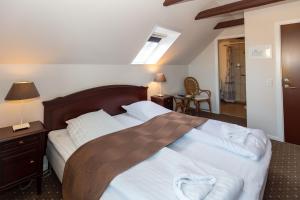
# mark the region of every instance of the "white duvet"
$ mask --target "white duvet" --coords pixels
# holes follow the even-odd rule
[[[190,160],[170,149],[164,148],[153,156],[116,177],[110,184],[107,190],[106,190],[101,198],[103,200],[121,199],[142,200],[173,200],[177,199],[173,186],[173,181],[179,172],[191,173],[204,176],[215,176],[216,182],[205,198],[205,200],[234,200],[238,198],[243,188],[243,183],[242,179],[233,176],[223,171],[218,170],[211,166],[200,162],[194,162]]]
[[[205,143],[231,152],[238,155],[254,160],[259,160],[264,154],[266,150],[267,138],[263,131],[259,130],[251,129],[232,124],[222,122],[214,120],[208,120],[207,122],[197,128],[199,130],[198,134],[194,134],[198,131],[194,130],[187,134],[189,137],[193,137],[197,142],[201,143]],[[167,109],[152,102],[148,101],[141,101],[123,107],[131,117],[135,118],[143,122],[145,122],[155,117],[172,111]]]
[[[194,139],[201,143],[205,143],[231,152],[238,155],[254,160],[258,160],[266,153],[267,138],[264,132],[260,130],[252,129],[247,128],[232,124],[222,122],[214,120],[208,120],[207,122],[197,128],[199,130],[199,134],[192,134],[197,132],[194,129],[189,135],[194,136]],[[131,116],[143,122],[145,122],[155,117],[172,111],[165,108],[154,103],[150,101],[140,101],[126,106],[122,106],[127,112]]]
[[[262,199],[264,185],[267,177],[268,169],[271,158],[271,141],[265,137],[264,133],[261,130],[249,129],[264,141],[266,142],[265,148],[265,152],[258,161],[249,159],[242,156],[203,142],[197,142],[199,137],[195,140],[187,135],[178,140],[173,144],[167,147],[193,160],[199,160],[209,164],[230,173],[243,178],[245,184],[244,185],[243,192],[239,198],[239,200],[255,200]],[[205,130],[209,133],[216,134],[222,134],[220,129],[224,126],[228,125],[228,123],[214,120],[209,120],[197,129]],[[121,115],[113,116],[128,127],[135,126],[144,122],[132,117],[126,113]]]

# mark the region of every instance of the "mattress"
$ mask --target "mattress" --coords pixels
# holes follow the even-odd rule
[[[53,143],[49,140],[47,142],[47,148],[46,150],[47,158],[50,163],[52,168],[55,172],[57,176],[61,183],[62,183],[64,169],[66,161],[65,161],[61,155],[61,154],[58,149],[54,147]]]
[[[268,171],[271,155],[271,145],[269,141],[266,153],[262,159],[258,162],[247,159],[226,151],[207,145],[198,143],[197,146],[191,144],[191,141],[179,140],[179,141],[168,147],[186,156],[196,160],[200,160],[219,169],[244,179],[244,189],[239,200],[252,200],[262,199]],[[76,149],[68,134],[66,129],[49,132],[49,136],[47,150],[47,155],[50,162],[60,181],[62,181],[64,164]],[[127,127],[135,126],[141,124],[142,122],[125,113],[113,117],[115,118]]]

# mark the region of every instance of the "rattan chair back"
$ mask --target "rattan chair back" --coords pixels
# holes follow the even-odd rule
[[[187,95],[198,95],[199,93],[200,88],[197,80],[193,77],[187,77],[186,79],[185,77],[184,84],[185,90]]]

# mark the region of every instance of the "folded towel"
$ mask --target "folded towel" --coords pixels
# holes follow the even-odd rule
[[[173,185],[174,190],[176,195],[179,200],[201,200],[203,199],[210,193],[214,186],[216,182],[216,178],[212,176],[203,176],[195,174],[182,173],[180,174],[174,178]]]
[[[213,134],[197,129],[192,129],[189,133],[184,136],[193,140],[199,142],[220,148],[224,149],[231,152],[244,157],[248,158],[252,160],[258,160],[264,155],[266,150],[266,146],[262,141],[262,140],[256,138],[251,135],[249,135],[245,143],[246,144],[243,144],[237,143],[223,137],[218,136],[217,134]]]
[[[244,144],[249,134],[251,134],[251,130],[234,124],[222,124],[221,127],[221,131],[224,135],[224,139],[225,138],[237,143]]]
[[[237,125],[210,119],[205,123],[196,129],[198,129],[208,133],[222,138],[231,140],[232,141],[240,144],[255,143],[262,143],[265,145],[267,144],[268,138],[264,132],[264,131],[257,129],[253,129]]]

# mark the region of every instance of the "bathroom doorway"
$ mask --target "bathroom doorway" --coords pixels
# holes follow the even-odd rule
[[[246,119],[247,114],[246,93],[246,80],[245,57],[245,41],[244,37],[239,37],[241,38],[226,39],[218,41],[219,61],[219,73],[220,95],[220,110],[221,114],[237,117],[244,118]]]

